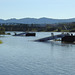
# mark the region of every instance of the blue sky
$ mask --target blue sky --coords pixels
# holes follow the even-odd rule
[[[30,17],[31,18],[39,18],[44,17],[51,18],[60,19],[75,18],[75,0],[0,0],[0,19],[4,19],[17,18],[17,19]]]

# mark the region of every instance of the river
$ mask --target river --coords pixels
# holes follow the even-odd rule
[[[0,75],[75,75],[75,45],[73,44],[69,44],[61,43],[61,41],[56,41],[40,42],[34,42],[34,40],[48,36],[52,35],[51,34],[50,32],[36,32],[36,37],[32,37],[18,36],[5,35],[2,37],[0,37],[0,41],[1,39],[3,43],[1,44],[0,45]],[[54,33],[55,35],[57,34],[61,34],[59,33]],[[13,34],[13,32],[10,33]]]

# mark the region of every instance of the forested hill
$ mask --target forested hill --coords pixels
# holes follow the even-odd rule
[[[75,22],[75,18],[69,19],[58,19],[46,18],[38,18],[40,19],[32,18],[25,18],[19,19],[11,18],[13,19],[8,19],[6,20],[0,19],[0,23],[17,23],[30,24],[48,24],[61,23],[71,22]]]

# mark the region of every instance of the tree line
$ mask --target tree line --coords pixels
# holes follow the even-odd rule
[[[64,32],[62,31],[67,32],[65,31],[70,32],[74,32],[75,30],[75,22],[71,22],[73,23],[65,23],[51,24],[45,24],[44,26],[39,24],[27,24],[15,23],[17,24],[13,23],[1,23],[0,26],[0,33],[4,33],[5,31],[35,31],[40,32],[41,31],[50,32],[54,32],[52,31],[57,32]],[[4,32],[2,32],[3,30]]]
[[[19,23],[17,24],[12,23],[14,24],[8,24],[10,25],[6,24],[2,23],[4,24],[0,24],[0,27],[4,27],[5,29],[5,31],[35,31],[39,32],[40,31],[53,31],[54,29],[54,27],[49,24],[45,25],[45,26],[38,24],[20,24]]]

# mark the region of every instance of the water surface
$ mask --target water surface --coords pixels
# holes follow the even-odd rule
[[[40,42],[36,42],[32,41],[43,37],[50,36],[50,32],[36,32],[36,37],[22,37],[7,35],[3,37],[0,37],[0,40],[2,40],[3,44],[0,44],[0,75],[75,75],[75,45],[73,44],[66,44],[56,41]],[[53,33],[56,34],[60,34],[58,33]],[[12,33],[13,35],[13,32]]]

